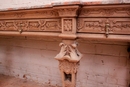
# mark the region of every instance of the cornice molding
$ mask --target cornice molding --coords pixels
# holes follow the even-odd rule
[[[1,33],[7,35],[7,33],[4,33],[8,31],[8,33],[13,31],[17,32],[21,32],[17,34],[21,35],[25,32],[32,32],[37,33],[34,35],[39,34],[36,32],[42,32],[40,33],[46,32],[55,33],[59,33],[58,37],[66,39],[74,39],[79,38],[78,35],[83,34],[103,34],[104,36],[106,35],[105,39],[109,39],[109,35],[130,35],[130,29],[129,31],[130,25],[130,6],[129,4],[119,5],[110,5],[86,6],[72,5],[74,6],[58,6],[40,9],[21,10],[13,11],[6,11],[0,12],[0,32],[3,31],[5,31]],[[96,35],[95,38],[97,38]]]
[[[78,15],[77,16],[78,12],[78,9],[81,8],[77,5],[78,6],[68,6],[54,7],[54,8],[59,14],[60,17],[77,17]]]

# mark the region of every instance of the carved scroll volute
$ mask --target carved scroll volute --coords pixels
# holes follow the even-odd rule
[[[78,45],[76,41],[72,40],[63,40],[62,43],[61,42],[59,46],[61,47],[60,53],[56,55],[55,59],[60,60],[67,60],[71,62],[79,62],[82,57],[82,54],[78,51],[77,46]]]

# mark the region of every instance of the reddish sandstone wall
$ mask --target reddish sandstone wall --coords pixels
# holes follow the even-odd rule
[[[56,86],[57,85],[61,86],[62,85],[61,80],[60,73],[58,65],[58,61],[54,59],[55,55],[60,52],[60,48],[58,45],[61,41],[62,40],[56,38],[34,37],[2,37],[1,35],[0,40],[0,74],[2,74],[14,76],[20,78],[28,79],[32,80],[45,84],[45,83]],[[79,65],[77,76],[76,87],[128,87],[128,83],[130,79],[129,71],[130,65],[127,51],[127,47],[128,43],[122,42],[105,41],[89,40],[78,40],[79,44],[79,48],[78,46],[79,51],[83,54],[83,57],[80,62],[80,67]]]

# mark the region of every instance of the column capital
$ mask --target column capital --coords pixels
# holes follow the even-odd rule
[[[54,9],[58,12],[60,17],[76,17],[77,16],[77,12],[79,8],[79,6],[64,6],[60,7],[54,7]]]

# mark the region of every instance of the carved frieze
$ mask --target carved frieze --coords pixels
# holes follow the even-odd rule
[[[128,18],[121,18],[123,19],[119,18],[121,19],[113,18],[90,18],[82,19],[84,18],[79,18],[78,21],[78,28],[77,26],[78,32],[83,32],[98,33],[104,33],[106,32],[105,28],[108,23],[109,25],[109,33],[112,33],[115,34],[113,33],[118,34],[130,34],[130,19]]]
[[[0,19],[22,19],[25,18],[23,19],[28,18],[59,18],[59,15],[57,11],[50,9],[52,10],[48,9],[36,9],[38,10],[33,9],[35,10],[31,10],[27,11],[29,10],[22,11],[18,11],[4,12],[0,12]]]
[[[130,6],[126,7],[121,6],[115,7],[113,6],[104,8],[103,6],[92,7],[91,9],[91,5],[90,7],[84,7],[82,8],[80,13],[79,16],[80,17],[130,17],[130,8],[129,10]]]
[[[24,31],[61,31],[61,23],[60,19],[37,19],[33,20],[14,20],[0,21],[0,30],[19,30],[20,29]]]
[[[77,24],[78,22],[77,26],[78,24],[77,31],[80,32],[93,32],[104,33],[106,21],[106,19],[100,19],[102,18],[98,19],[94,18],[90,19],[85,18],[87,19],[79,18]]]

